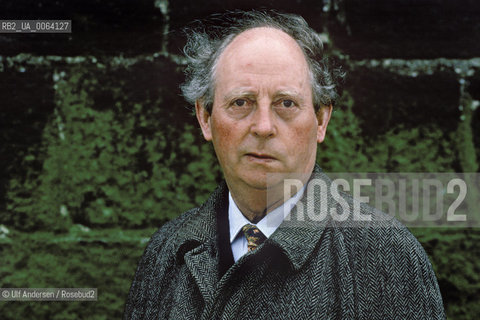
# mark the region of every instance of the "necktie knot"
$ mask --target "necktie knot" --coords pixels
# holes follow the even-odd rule
[[[251,251],[255,249],[265,241],[266,239],[265,235],[255,226],[250,224],[247,224],[242,227],[242,230],[247,240],[248,251]]]

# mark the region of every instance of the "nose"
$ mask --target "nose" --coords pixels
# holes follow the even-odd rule
[[[256,102],[258,103],[253,115],[253,122],[251,128],[252,134],[258,137],[265,138],[269,138],[275,135],[276,128],[274,114],[269,101],[265,101],[261,102]]]

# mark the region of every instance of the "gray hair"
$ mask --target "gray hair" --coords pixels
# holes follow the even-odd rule
[[[207,111],[211,112],[213,105],[215,82],[215,72],[220,55],[236,36],[247,30],[259,27],[269,27],[281,30],[291,36],[297,43],[303,52],[309,67],[312,87],[313,103],[316,111],[323,105],[333,105],[338,97],[336,81],[345,75],[339,69],[329,70],[327,61],[323,54],[323,44],[319,36],[306,22],[303,18],[297,15],[279,13],[272,11],[252,11],[244,12],[236,11],[228,14],[212,16],[211,21],[201,23],[200,29],[186,29],[187,37],[187,42],[184,48],[184,53],[187,60],[187,66],[185,70],[186,80],[181,86],[182,94],[189,103],[194,104],[198,100],[203,104]]]

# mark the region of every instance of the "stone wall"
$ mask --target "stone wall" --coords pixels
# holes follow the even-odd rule
[[[165,0],[113,1],[90,0],[54,1],[5,0],[0,3],[0,19],[71,19],[73,32],[69,34],[0,34],[0,222],[14,229],[68,231],[69,224],[96,227],[144,227],[177,216],[183,209],[201,202],[218,179],[217,171],[205,182],[205,175],[212,170],[197,163],[177,162],[184,154],[213,162],[210,148],[205,150],[190,109],[180,96],[178,86],[183,80],[181,51],[184,41],[181,29],[193,20],[203,18],[212,13],[235,9],[270,8],[302,15],[325,39],[326,52],[347,71],[343,97],[327,134],[326,148],[320,151],[319,162],[334,171],[435,171],[478,172],[480,154],[480,3],[474,0],[348,0],[254,0],[172,1]],[[461,256],[451,263],[435,253],[468,251],[472,232],[462,230],[451,243],[441,241],[455,237],[441,233],[420,238],[435,266],[449,314],[460,319],[473,319],[480,291],[478,277],[467,274],[478,272],[479,250]],[[119,158],[131,161],[114,165],[134,172],[122,182],[101,177],[82,177],[81,190],[69,190],[62,179],[76,181],[79,175],[62,175],[61,167],[70,161],[79,164],[69,172],[85,170],[87,175],[94,164],[107,170],[110,162]],[[57,197],[48,198],[55,213],[38,213],[40,202],[57,183]],[[185,192],[197,192],[193,199],[175,198],[168,191],[176,183],[185,185]],[[114,141],[110,158],[101,160],[102,152],[111,147],[98,140],[106,131],[122,143]],[[150,196],[140,204],[118,205],[119,199],[135,198],[140,193]],[[87,159],[74,159],[78,148],[87,143],[93,144]],[[111,214],[109,208],[147,212],[137,220],[127,213]],[[69,152],[52,160],[50,156],[52,148],[58,146]],[[154,203],[164,203],[173,209],[160,217],[154,214],[161,211]],[[53,165],[59,173],[46,183],[42,177]],[[72,130],[80,131],[85,141],[68,141]],[[86,115],[69,116],[69,111],[86,105]],[[127,131],[112,133],[109,122],[114,122]],[[149,186],[149,179],[161,182],[161,186]],[[166,169],[162,167],[165,163],[176,163]],[[100,216],[90,217],[98,209]],[[110,177],[120,176],[114,171]],[[117,297],[119,305],[124,297]]]
[[[124,69],[124,74],[135,71],[129,67],[140,63],[155,70],[157,66],[167,63],[178,67],[175,81],[164,83],[177,93],[181,78],[181,48],[184,42],[180,29],[191,21],[215,12],[235,9],[270,8],[301,14],[317,30],[325,36],[327,50],[340,61],[349,72],[345,87],[355,100],[354,111],[362,120],[362,131],[368,135],[377,135],[402,122],[409,126],[432,123],[447,131],[456,130],[459,122],[468,120],[478,155],[480,83],[480,6],[472,0],[459,3],[454,0],[397,0],[391,1],[371,0],[367,1],[351,0],[245,1],[210,1],[208,5],[186,0],[99,1],[95,0],[59,2],[60,1],[1,1],[0,10],[2,19],[72,19],[73,32],[69,34],[0,34],[0,86],[3,113],[0,129],[3,142],[0,147],[0,175],[4,182],[10,174],[23,170],[18,165],[28,152],[26,150],[39,142],[42,130],[55,108],[55,75],[67,71],[74,65],[87,65],[92,72],[106,68]],[[477,171],[475,167],[462,168],[456,166],[457,170]],[[5,183],[1,183],[0,200],[5,192]]]

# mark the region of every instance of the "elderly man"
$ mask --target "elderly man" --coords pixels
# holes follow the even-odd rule
[[[125,311],[125,319],[444,319],[442,300],[436,279],[424,250],[407,229],[392,219],[378,219],[378,224],[368,223],[357,226],[348,226],[329,219],[315,221],[300,213],[298,208],[319,208],[326,204],[317,197],[307,197],[303,187],[290,199],[283,197],[283,180],[296,176],[305,184],[316,175],[328,180],[315,163],[317,144],[323,142],[336,96],[332,73],[323,62],[321,41],[316,33],[298,16],[273,13],[246,12],[224,21],[223,25],[209,33],[191,32],[186,48],[188,62],[187,81],[182,88],[186,99],[195,105],[196,115],[205,139],[212,142],[225,179],[202,206],[188,211],[163,226],[152,238],[138,267],[129,295]],[[364,205],[360,211],[379,218],[382,214]]]

